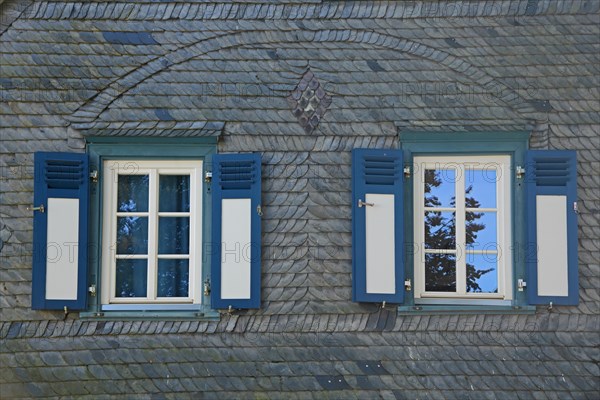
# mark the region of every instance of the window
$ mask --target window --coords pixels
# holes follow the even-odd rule
[[[89,140],[86,153],[52,153],[40,152],[35,154],[34,199],[34,256],[32,270],[32,309],[80,311],[81,317],[138,319],[151,318],[215,319],[219,317],[218,309],[236,309],[259,308],[261,301],[261,155],[257,153],[216,154],[216,137],[138,138],[97,137]]]
[[[353,301],[398,304],[400,312],[454,312],[458,313],[499,312],[535,312],[535,304],[575,305],[578,301],[576,196],[576,155],[574,151],[528,150],[528,132],[448,132],[402,132],[398,149],[354,149],[352,156],[352,285]]]
[[[511,224],[511,216],[510,160],[510,156],[473,156],[415,157],[413,162],[414,184],[414,255],[415,299],[455,298],[472,299],[512,299]]]
[[[138,303],[157,304],[200,304],[202,300],[202,229],[202,160],[172,160],[151,161],[143,160],[109,160],[104,162],[103,170],[105,175],[103,193],[102,304],[134,304]]]

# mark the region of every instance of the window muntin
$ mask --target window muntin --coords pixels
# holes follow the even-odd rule
[[[512,298],[512,257],[510,253],[511,190],[510,185],[510,156],[418,156],[414,157],[415,182],[414,193],[415,212],[414,216],[415,238],[415,298],[492,299],[508,300]]]
[[[201,300],[201,276],[202,188],[201,184],[202,164],[200,160],[179,161],[171,160],[152,161],[146,160],[110,160],[104,162],[103,214],[102,289],[102,304],[199,304]]]

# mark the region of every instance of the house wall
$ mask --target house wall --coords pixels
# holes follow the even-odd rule
[[[102,394],[129,397],[312,398],[597,398],[600,389],[598,377],[599,201],[599,2],[587,1],[410,2],[313,2],[216,4],[147,2],[134,3],[8,2],[1,4],[0,205],[0,398],[56,397],[97,398]],[[32,203],[34,151],[84,151],[86,135],[109,134],[177,135],[183,125],[200,121],[199,136],[221,131],[219,152],[254,151],[263,153],[262,308],[222,315],[219,321],[84,321],[75,313],[31,311]],[[351,254],[350,151],[354,148],[397,148],[406,130],[461,132],[531,130],[531,148],[578,150],[579,264],[579,306],[540,308],[532,315],[398,315],[395,310],[351,302]],[[308,133],[295,118],[286,99],[309,69],[333,100],[315,130]]]

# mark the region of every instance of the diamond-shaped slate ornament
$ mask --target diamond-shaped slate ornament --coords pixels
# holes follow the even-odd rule
[[[314,74],[308,69],[296,87],[286,99],[294,115],[307,134],[311,133],[315,130],[323,116],[332,102],[331,97],[327,94]]]

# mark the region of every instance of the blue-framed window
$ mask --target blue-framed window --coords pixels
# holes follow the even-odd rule
[[[261,249],[261,155],[257,153],[235,153],[217,154],[216,138],[98,138],[88,138],[87,153],[36,153],[34,225],[34,251],[32,297],[32,309],[78,311],[81,317],[119,319],[172,318],[218,318],[218,309],[234,310],[260,307]]]
[[[89,267],[90,296],[88,311],[81,316],[96,317],[217,317],[217,313],[212,310],[210,298],[212,199],[210,181],[204,178],[212,171],[212,158],[216,151],[216,140],[212,138],[177,140],[144,138],[137,141],[130,139],[126,141],[102,138],[88,140],[88,154],[92,171],[97,171],[97,181],[91,183],[90,210],[90,244],[92,249]]]
[[[353,300],[361,302],[385,302],[399,304],[401,312],[533,312],[536,304],[574,305],[578,301],[577,269],[576,184],[576,153],[569,151],[528,151],[529,134],[525,132],[467,132],[461,133],[401,132],[398,149],[354,149],[353,157]]]

